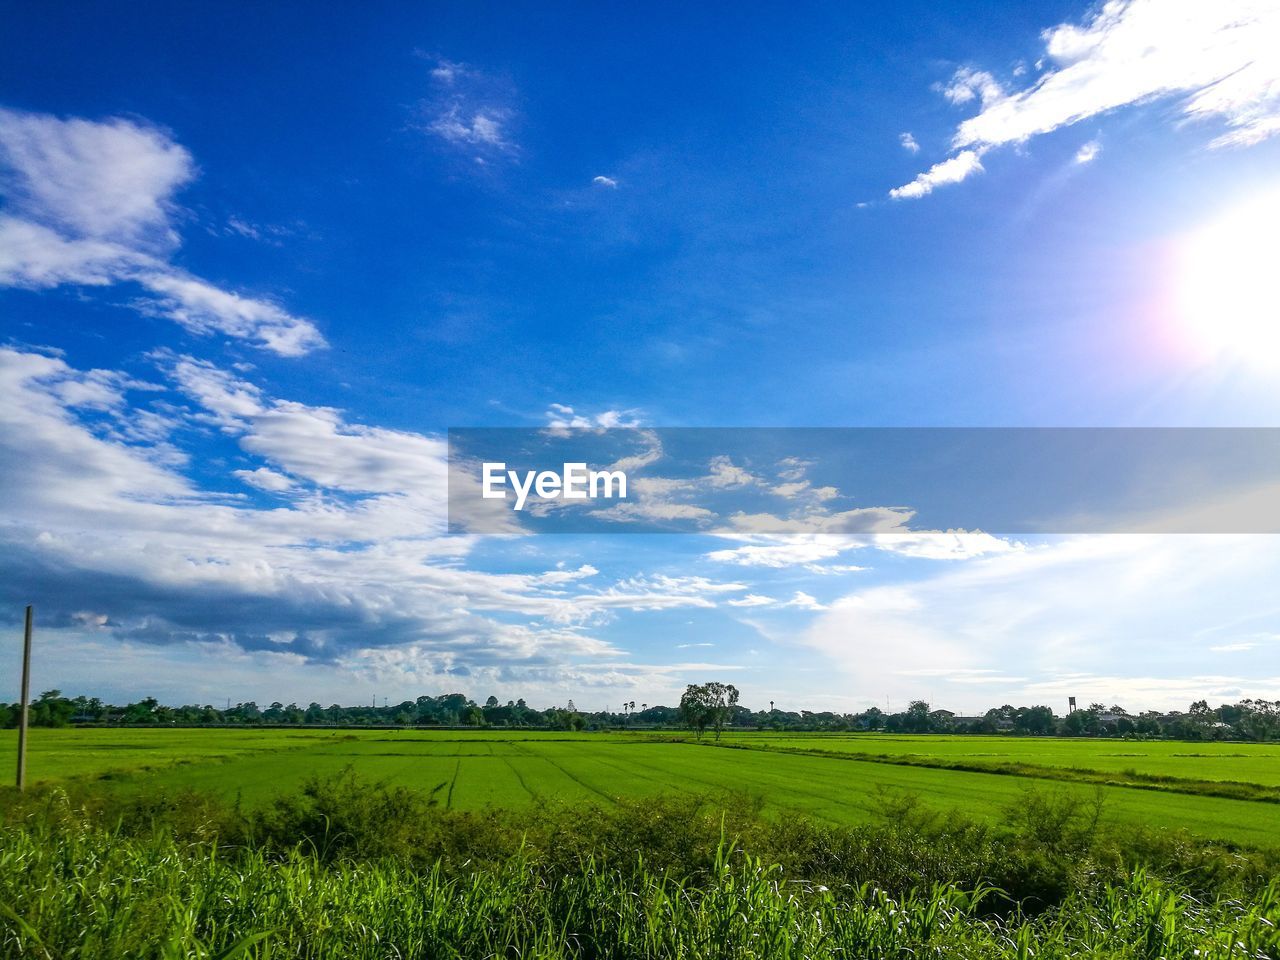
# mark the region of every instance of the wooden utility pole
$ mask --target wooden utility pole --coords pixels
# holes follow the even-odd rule
[[[25,786],[26,748],[27,744],[30,680],[30,667],[33,609],[31,605],[25,607],[25,617],[23,663],[21,685],[16,784],[18,790],[23,791]]]

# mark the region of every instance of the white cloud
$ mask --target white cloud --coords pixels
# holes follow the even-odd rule
[[[130,245],[165,246],[178,243],[170,226],[171,194],[194,177],[195,165],[189,153],[162,132],[119,119],[96,122],[75,118],[63,120],[50,116],[0,109],[0,154],[7,172],[3,177],[6,195],[26,217],[45,220],[61,231],[74,236],[115,241]]]
[[[972,150],[965,150],[953,157],[935,164],[928,170],[920,174],[912,182],[890,190],[890,196],[895,199],[914,199],[930,194],[937,186],[960,182],[972,174],[983,170],[978,153]]]
[[[596,431],[614,429],[634,429],[640,427],[640,422],[635,416],[633,411],[622,411],[614,409],[605,410],[597,414],[582,414],[575,411],[574,407],[565,404],[551,403],[545,414],[548,431],[554,435],[567,435],[574,431]]]
[[[296,356],[326,345],[315,325],[271,303],[223,290],[172,266],[168,259],[180,241],[173,224],[176,210],[172,195],[195,176],[195,165],[188,152],[161,131],[121,119],[93,121],[0,109],[0,188],[15,213],[0,218],[0,284],[35,289],[64,285],[105,286],[125,282],[136,283],[150,293],[137,304],[145,312],[171,318],[201,336],[215,333],[248,341],[284,356]]]
[[[960,124],[951,143],[957,155],[938,164],[909,184],[890,192],[897,198],[920,198],[940,184],[957,182],[980,168],[979,158],[991,148],[1014,144],[1119,108],[1170,97],[1182,97],[1179,110],[1184,119],[1221,122],[1227,130],[1212,140],[1209,146],[1246,146],[1280,133],[1280,46],[1280,5],[1270,0],[1108,0],[1081,25],[1061,24],[1043,32],[1045,69],[1029,87],[1008,93],[988,72],[962,67],[942,91],[951,102],[963,104],[980,98],[981,111]]]
[[[1075,155],[1074,162],[1079,165],[1087,164],[1095,160],[1101,151],[1101,143],[1097,140],[1092,140],[1081,146]]]
[[[319,663],[408,685],[464,674],[524,683],[634,684],[661,670],[598,662],[621,653],[584,629],[624,611],[715,607],[719,598],[745,593],[745,584],[696,577],[652,576],[606,582],[590,564],[507,574],[468,569],[462,562],[476,541],[444,536],[446,447],[442,438],[354,423],[337,410],[282,400],[210,364],[162,352],[155,358],[198,410],[178,410],[166,424],[171,432],[217,426],[239,449],[224,469],[228,478],[289,496],[279,505],[258,506],[242,495],[208,491],[192,481],[159,444],[119,436],[121,423],[137,421],[147,399],[169,403],[152,385],[110,370],[78,371],[56,356],[0,349],[0,487],[6,491],[0,570],[6,593],[36,601],[50,630],[105,631],[132,664],[137,647],[171,649],[176,659],[217,657],[220,663],[249,658],[261,668],[300,677]],[[43,441],[33,448],[19,440],[34,433]]]
[[[903,132],[900,136],[900,142],[903,148],[913,154],[920,152],[920,147],[911,132]]]
[[[1066,693],[1147,707],[1173,707],[1227,689],[1217,682],[1184,701],[1192,677],[1220,674],[1215,654],[1206,648],[1202,635],[1212,630],[1222,647],[1251,641],[1264,628],[1273,631],[1280,613],[1265,586],[1280,575],[1280,551],[1270,538],[1241,536],[1112,535],[1071,538],[976,559],[920,579],[869,585],[840,599],[804,634],[804,642],[842,663],[864,694],[907,697],[935,695],[964,708],[988,705],[992,695],[1017,703],[1054,698],[1052,706],[1063,707]],[[1259,679],[1252,689],[1258,696],[1278,685],[1261,677],[1280,675],[1274,649],[1240,650],[1239,670],[1253,669]],[[972,695],[950,685],[979,675],[1004,677],[1002,692]],[[931,685],[919,682],[920,670],[940,671]],[[1134,678],[1131,688],[1101,678]],[[1236,690],[1252,686],[1236,678]]]
[[[758,483],[758,479],[745,469],[734,464],[728,456],[715,456],[709,463],[710,470],[708,481],[712,487],[717,489],[747,486]]]
[[[482,108],[470,113],[456,103],[448,108],[431,122],[428,129],[450,143],[488,146],[503,150],[510,149],[511,145],[505,137],[504,126],[509,118],[509,113],[493,108]]]
[[[218,333],[253,342],[281,356],[292,357],[304,355],[325,345],[324,339],[314,326],[291,315],[275,304],[238,295],[176,271],[141,273],[136,279],[159,297],[147,304],[147,309],[174,320],[193,333],[204,335]]]
[[[642,521],[659,522],[688,521],[703,522],[712,520],[716,515],[709,509],[690,504],[673,503],[644,499],[637,501],[626,501],[609,508],[595,512],[593,516],[601,520],[620,522],[638,522]]]
[[[602,175],[598,175],[593,178],[592,183],[597,186],[605,187],[611,189],[616,189],[618,185],[617,179]]]
[[[960,560],[1018,551],[1022,545],[988,534],[965,532],[918,531],[843,535],[839,534],[720,535],[747,541],[744,545],[712,551],[704,555],[709,560],[742,566],[778,569],[800,567],[817,574],[840,574],[858,572],[865,568],[856,565],[827,563],[848,551],[870,549],[912,558],[936,560]]]
[[[753,607],[771,605],[776,604],[778,601],[771,597],[758,594],[749,594],[741,598],[731,599],[727,601],[728,605],[734,607]]]
[[[757,541],[740,546],[712,551],[706,554],[706,558],[715,562],[778,569],[800,565],[809,565],[835,558],[846,550],[853,549],[860,545],[850,538],[834,536],[812,535],[774,538],[760,537]]]
[[[255,385],[237,378],[211,363],[185,355],[179,356],[167,351],[157,351],[151,356],[163,365],[182,391],[202,405],[211,419],[224,426],[243,426],[244,421],[261,413],[265,408],[260,389]]]
[[[785,607],[791,607],[809,611],[816,611],[827,610],[826,606],[822,604],[809,594],[802,591],[795,591],[793,597],[781,605]]]
[[[23,219],[0,216],[0,285],[37,289],[50,288],[65,284],[105,286],[132,272],[140,258],[136,252],[113,242],[94,238],[68,239],[50,229]]]
[[[468,72],[464,64],[441,59],[437,62],[430,72],[433,79],[445,85],[451,85]]]
[[[254,470],[239,470],[233,471],[233,475],[249,485],[268,492],[283,493],[294,489],[294,482],[283,474],[266,467],[260,467]]]
[[[1004,90],[990,73],[968,67],[961,67],[953,76],[950,82],[940,89],[945,98],[954,104],[966,104],[977,98],[983,107],[1000,100],[1005,96]]]
[[[497,157],[514,155],[519,151],[509,131],[517,113],[512,106],[513,94],[501,83],[480,70],[463,63],[439,60],[430,72],[436,94],[420,105],[424,118],[423,129],[448,145],[464,152],[473,160],[482,165]]]
[[[383,493],[418,499],[425,493],[435,499],[445,487],[444,468],[448,453],[445,439],[345,422],[339,410],[279,400],[253,418],[241,441],[242,448],[282,466],[287,472],[330,489],[358,493]]]
[[[728,529],[716,533],[767,534],[867,534],[910,531],[907,525],[914,515],[914,511],[902,508],[870,507],[833,512],[826,512],[819,510],[804,511],[785,517],[767,513],[734,513],[729,518]]]

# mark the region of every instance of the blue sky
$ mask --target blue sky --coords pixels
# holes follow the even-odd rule
[[[1280,330],[1272,268],[1280,219],[1280,4],[1132,1],[1103,4],[815,4],[771,9],[389,4],[352,8],[46,4],[11,10],[0,43],[0,362],[5,620],[35,601],[41,625],[36,685],[119,698],[358,701],[450,691],[589,706],[674,700],[684,683],[716,676],[739,683],[746,703],[855,709],[922,696],[956,710],[1067,697],[1169,708],[1199,697],[1280,696],[1280,551],[1272,537],[1002,537],[981,531],[860,539],[827,535],[466,538],[444,536],[444,431],[459,426],[1274,426],[1280,414]]]

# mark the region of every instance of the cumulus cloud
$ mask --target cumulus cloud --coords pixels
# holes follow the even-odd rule
[[[178,212],[173,195],[195,177],[197,167],[189,153],[162,131],[123,119],[95,121],[0,109],[0,188],[11,211],[0,217],[0,285],[37,289],[66,285],[99,286],[133,282],[145,291],[136,304],[144,312],[172,319],[197,335],[219,334],[249,342],[282,356],[298,356],[326,345],[316,326],[270,302],[227,291],[178,269],[168,260],[181,241],[174,225]]]
[[[187,406],[176,405],[154,385],[112,370],[78,370],[56,355],[0,349],[0,488],[5,489],[5,524],[0,534],[0,599],[11,605],[35,601],[49,630],[95,630],[132,649],[162,647],[179,650],[175,657],[250,657],[261,666],[284,664],[410,671],[438,677],[462,670],[553,678],[637,676],[615,664],[603,670],[596,661],[622,656],[613,645],[590,634],[588,626],[622,612],[705,606],[745,591],[745,585],[702,578],[650,577],[608,582],[590,565],[496,574],[465,565],[474,540],[444,536],[446,450],[443,438],[352,422],[341,410],[283,400],[205,361],[165,352],[154,357]],[[162,424],[166,442],[183,443],[189,431],[218,430],[233,446],[226,478],[277,494],[270,505],[191,480],[166,444],[122,434],[122,423],[135,421],[151,399],[169,411]],[[204,461],[201,474],[218,469],[218,461]],[[34,434],[42,439],[34,448],[22,439]]]
[[[990,73],[968,67],[962,67],[956,71],[950,82],[940,88],[943,95],[947,100],[955,104],[965,104],[977,99],[983,108],[1002,99],[1005,95],[1004,90]]]
[[[957,105],[979,101],[980,111],[960,124],[951,140],[955,155],[890,193],[894,198],[919,198],[941,184],[958,182],[981,170],[980,157],[991,149],[1029,139],[1120,108],[1176,96],[1182,119],[1217,122],[1224,130],[1210,141],[1210,147],[1249,146],[1280,132],[1280,28],[1280,7],[1271,0],[1223,0],[1211,4],[1195,0],[1108,0],[1081,24],[1063,23],[1043,32],[1044,50],[1039,77],[1023,89],[1008,91],[988,72],[963,66],[941,90],[946,98]]]
[[[598,175],[593,178],[592,182],[594,185],[611,189],[616,189],[618,185],[617,179],[602,175]]]
[[[902,132],[899,139],[902,147],[912,154],[919,153],[920,147],[911,132]]]

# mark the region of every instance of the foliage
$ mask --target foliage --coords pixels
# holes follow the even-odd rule
[[[130,812],[131,801],[94,793],[92,810],[58,791],[9,803],[0,830],[0,957],[316,957],[727,958],[972,957],[1255,958],[1280,956],[1280,892],[1272,861],[1260,861],[1252,873],[1226,868],[1193,873],[1168,838],[1145,838],[1141,851],[1098,831],[1091,812],[1068,798],[1029,796],[1002,830],[931,811],[909,795],[885,794],[879,824],[850,829],[793,819],[771,822],[747,797],[673,798],[601,808],[460,815],[399,791],[346,776],[314,783],[308,797],[257,816],[194,797]],[[388,836],[384,843],[317,844],[318,825],[325,821]],[[1201,844],[1206,867],[1228,856]]]
[[[633,700],[619,705],[621,710],[579,711],[572,706],[533,709],[522,699],[503,704],[491,694],[482,705],[459,693],[420,697],[394,704],[350,706],[274,702],[265,708],[251,701],[220,709],[210,705],[167,706],[150,697],[120,707],[107,704],[96,698],[66,698],[57,690],[44,693],[31,707],[31,723],[36,726],[63,726],[69,724],[459,727],[540,728],[562,730],[601,729],[624,727],[664,728],[691,727],[701,735],[710,726],[719,732],[725,727],[806,731],[876,731],[915,733],[1001,733],[1042,736],[1167,738],[1198,741],[1227,739],[1267,741],[1280,737],[1280,701],[1249,699],[1211,709],[1205,700],[1195,701],[1186,712],[1131,714],[1119,706],[1096,704],[1058,718],[1047,705],[993,707],[980,716],[959,717],[946,710],[933,710],[926,701],[912,701],[906,710],[889,714],[875,706],[851,715],[825,711],[750,710],[733,701],[724,703],[725,710],[697,721],[698,710],[687,711],[684,697],[679,707],[644,704],[638,711]],[[0,728],[17,725],[18,705],[0,703]],[[701,684],[688,689],[715,687],[733,691],[732,685]]]
[[[708,726],[713,727],[718,741],[739,697],[739,692],[734,685],[715,682],[689,684],[680,701],[680,710],[686,724],[695,731],[700,740]]]

